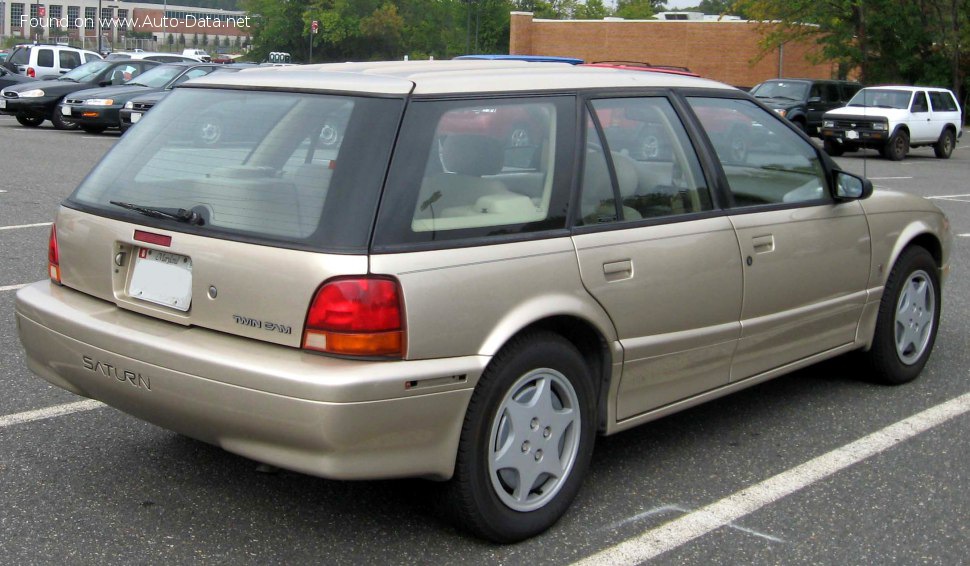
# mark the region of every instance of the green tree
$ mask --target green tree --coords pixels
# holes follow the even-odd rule
[[[208,32],[204,32],[201,38],[201,45],[206,48],[209,44],[209,37],[207,33]]]
[[[379,7],[369,16],[360,19],[360,29],[362,34],[381,48],[373,55],[378,55],[382,58],[392,59],[397,58],[401,45],[401,41],[404,28],[404,21],[398,12],[397,6],[388,2]]]
[[[230,41],[231,41],[229,37],[228,36],[224,36],[222,42],[222,46],[226,48],[229,48],[231,44]]]
[[[766,33],[762,45],[764,54],[793,39],[802,39],[816,42],[820,48],[820,58],[839,62],[843,73],[858,67],[861,80],[866,83],[900,82],[910,84],[930,84],[947,85],[957,90],[964,82],[970,62],[961,60],[960,43],[967,43],[967,21],[970,17],[970,0],[829,0],[823,3],[816,0],[738,0],[738,4],[752,19],[777,22],[766,26]]]
[[[168,34],[166,40],[166,44],[170,46],[173,46],[175,42],[175,38],[172,34]]]
[[[587,2],[577,5],[573,17],[577,19],[589,19],[593,20],[598,19],[602,19],[609,16],[609,11],[604,4],[602,0],[585,0]]]
[[[197,47],[199,44],[199,36],[197,32],[195,35],[194,33],[192,44],[193,47]]]
[[[186,42],[186,38],[184,34],[185,33],[180,33],[178,39],[178,44],[182,46],[184,46]]]
[[[662,0],[618,0],[615,12],[615,16],[627,19],[651,19],[655,14],[664,8]]]

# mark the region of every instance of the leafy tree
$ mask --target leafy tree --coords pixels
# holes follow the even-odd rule
[[[602,0],[586,0],[585,3],[577,5],[573,17],[577,19],[589,19],[593,20],[598,19],[602,19],[609,16],[609,11],[604,4]]]
[[[957,91],[967,75],[969,61],[961,63],[960,43],[967,40],[967,21],[970,17],[970,0],[828,0],[823,3],[816,0],[738,0],[738,5],[754,20],[781,22],[768,27],[762,44],[764,54],[791,39],[804,39],[816,42],[820,47],[820,58],[838,61],[844,73],[858,67],[861,80],[866,83],[948,84]]]
[[[199,36],[197,32],[196,34],[194,34],[192,43],[193,47],[197,47],[199,44]]]
[[[228,36],[224,36],[222,42],[222,46],[226,48],[229,48],[231,44],[230,42],[230,38]]]
[[[180,33],[178,39],[178,44],[184,46],[186,42],[186,39],[184,33]]]
[[[204,32],[201,39],[201,45],[206,48],[209,44],[209,37],[207,33],[208,32]]]
[[[655,14],[663,9],[663,4],[662,0],[618,0],[615,15],[627,19],[651,19]]]
[[[175,42],[175,38],[172,34],[168,34],[166,40],[167,45],[172,46]]]
[[[381,46],[375,55],[379,55],[383,58],[391,59],[396,58],[400,50],[402,36],[404,28],[404,21],[395,5],[388,2],[378,8],[370,15],[360,20],[360,28],[362,35],[373,41],[374,45]]]

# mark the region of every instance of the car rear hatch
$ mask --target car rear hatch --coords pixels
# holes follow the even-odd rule
[[[199,88],[178,89],[119,142],[66,201],[57,216],[53,274],[67,287],[110,302],[119,308],[181,325],[198,327],[300,348],[308,309],[321,283],[338,276],[367,274],[369,238],[390,154],[404,105],[404,98]],[[320,144],[321,130],[340,116],[347,129],[337,145]]]

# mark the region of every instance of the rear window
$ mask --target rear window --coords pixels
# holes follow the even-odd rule
[[[9,57],[8,62],[15,65],[24,65],[28,64],[30,55],[31,47],[20,47],[14,49],[14,50]]]
[[[934,111],[940,112],[957,111],[957,106],[950,92],[938,91],[929,92],[930,101]]]
[[[229,239],[273,241],[284,247],[348,253],[365,253],[386,168],[403,107],[403,100],[308,94],[200,89],[178,89],[123,137],[72,196],[70,202],[139,223],[158,224],[172,230],[184,230]],[[113,205],[112,201],[156,209],[191,210],[203,217],[202,226],[150,218]]]

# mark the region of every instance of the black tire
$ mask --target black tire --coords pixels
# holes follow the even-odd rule
[[[16,119],[22,126],[29,127],[38,127],[44,122],[44,118],[40,117],[29,116],[22,113],[16,114]]]
[[[499,543],[517,542],[545,531],[562,516],[578,492],[590,462],[596,431],[596,390],[586,361],[572,344],[556,334],[539,331],[522,335],[504,347],[486,369],[470,401],[462,430],[454,476],[448,486],[453,511],[461,525],[478,536]],[[544,389],[528,387],[532,380],[545,379],[551,401],[549,423],[538,409],[544,402],[532,407],[520,401],[526,393],[538,394]],[[501,438],[510,462],[518,460],[528,473],[536,473],[523,502],[517,495],[514,484],[521,480],[520,468],[501,467],[503,449],[497,445]],[[565,418],[555,408],[557,398],[564,406],[574,402],[579,420],[564,424],[562,430],[555,432],[556,418]],[[546,466],[565,470],[560,478],[538,471]],[[512,405],[523,410],[518,415],[520,426],[516,425]],[[543,450],[557,454],[541,464],[547,457]]]
[[[825,152],[830,156],[837,157],[843,155],[844,151],[844,147],[842,143],[826,139],[823,143],[823,147]]]
[[[898,130],[888,141],[881,152],[885,158],[894,161],[900,161],[904,159],[908,153],[910,148],[909,144],[910,140],[908,133],[903,130]]]
[[[795,119],[791,121],[801,132],[808,133],[806,122],[802,119]]]
[[[80,128],[85,132],[91,134],[99,134],[104,132],[107,128],[106,126],[88,125],[81,125]]]
[[[55,105],[54,110],[51,116],[50,120],[56,130],[74,130],[78,129],[78,124],[74,122],[70,122],[63,119],[63,116],[60,111],[59,107]]]
[[[944,130],[939,139],[934,145],[934,152],[936,157],[942,159],[947,159],[951,156],[955,143],[955,136],[953,130],[948,128]]]
[[[903,251],[890,272],[879,309],[872,347],[864,355],[872,371],[872,380],[879,383],[895,385],[912,381],[920,374],[931,353],[938,330],[941,302],[939,279],[939,268],[930,253],[922,247],[912,246]],[[927,301],[922,305],[913,301],[913,309],[900,307],[903,292],[909,290],[915,293],[921,282],[926,285]],[[897,344],[897,337],[906,332],[905,324],[915,320],[921,332],[917,335],[920,345],[913,342],[911,351],[905,341],[902,354]],[[932,313],[924,314],[928,307],[932,309]],[[898,321],[903,316],[904,322]]]

